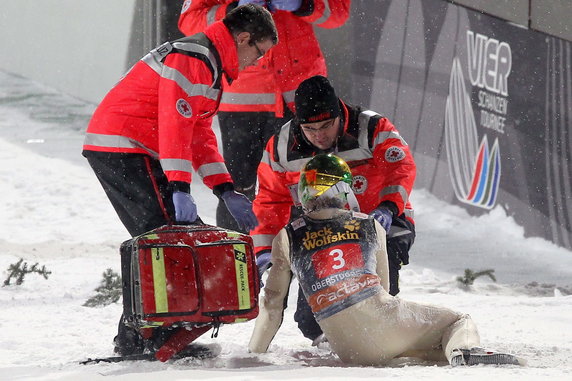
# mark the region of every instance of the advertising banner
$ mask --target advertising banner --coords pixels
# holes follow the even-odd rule
[[[493,208],[501,207],[523,227],[527,236],[541,236],[572,250],[572,140],[571,125],[572,103],[571,43],[441,0],[378,0],[355,2],[353,6],[351,60],[352,81],[350,101],[367,106],[391,119],[412,148],[418,167],[417,188],[425,188],[443,199],[463,206],[472,214],[488,213]]]

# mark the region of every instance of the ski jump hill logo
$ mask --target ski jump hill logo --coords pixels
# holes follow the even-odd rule
[[[449,88],[449,94],[446,101],[445,126],[445,136],[449,170],[456,197],[462,202],[486,209],[490,209],[494,207],[498,193],[501,174],[501,156],[497,137],[489,147],[489,139],[486,134],[478,142],[477,125],[470,94],[465,86],[465,80],[459,58],[455,57],[452,65]],[[467,31],[468,68],[471,85],[479,87],[477,104],[480,126],[492,130],[497,134],[504,134],[504,130],[508,101],[507,79],[511,68],[511,53],[509,44],[479,34],[475,36],[472,31]]]

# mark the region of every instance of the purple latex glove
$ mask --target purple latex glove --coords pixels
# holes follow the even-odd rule
[[[260,282],[260,288],[264,287],[264,284],[262,280],[263,274],[272,266],[271,259],[271,251],[267,250],[265,250],[256,255],[256,263],[258,270]]]
[[[236,221],[240,228],[243,228],[248,231],[252,230],[258,225],[258,221],[252,209],[252,203],[244,194],[233,191],[227,191],[221,194],[221,197],[230,213]]]
[[[271,251],[263,251],[257,255],[256,258],[256,264],[258,268],[260,276],[261,277],[264,272],[270,268],[271,264]]]
[[[264,6],[266,5],[266,1],[264,0],[240,0],[238,4],[238,6],[244,5],[245,4],[252,3],[257,5]]]
[[[174,191],[173,194],[173,202],[175,209],[175,218],[177,222],[186,222],[193,223],[197,218],[197,208],[193,198],[190,194],[185,192],[179,191]]]
[[[370,215],[376,219],[385,230],[388,233],[391,226],[393,217],[393,214],[388,208],[384,207],[378,207],[371,212]]]
[[[293,12],[297,11],[300,7],[302,2],[302,0],[272,0],[269,5],[270,10],[273,12],[277,10],[279,10]]]

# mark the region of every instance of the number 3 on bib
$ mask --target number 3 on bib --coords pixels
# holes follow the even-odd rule
[[[337,270],[342,269],[345,265],[345,261],[343,257],[344,253],[341,249],[335,249],[331,251],[330,251],[329,255],[333,257],[334,262],[332,266],[332,269]]]
[[[323,278],[336,273],[362,267],[364,264],[363,257],[360,245],[355,243],[350,243],[346,244],[343,244],[317,251],[317,252],[312,255],[312,262],[317,276]]]

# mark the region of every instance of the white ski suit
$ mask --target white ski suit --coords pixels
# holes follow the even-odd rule
[[[364,214],[329,208],[312,212],[284,227],[275,238],[272,245],[272,263],[261,300],[261,307],[249,345],[249,351],[257,353],[266,352],[283,319],[284,300],[287,296],[293,272],[297,278],[321,327],[333,350],[343,362],[361,365],[382,365],[395,357],[416,357],[433,361],[450,360],[453,349],[468,349],[480,346],[480,339],[475,325],[469,316],[442,307],[406,301],[388,294],[389,282],[385,232],[378,222]],[[356,226],[370,226],[369,243],[364,246],[364,239],[352,234]],[[297,266],[295,256],[301,253],[308,257],[304,266]],[[291,242],[292,237],[302,238]]]

